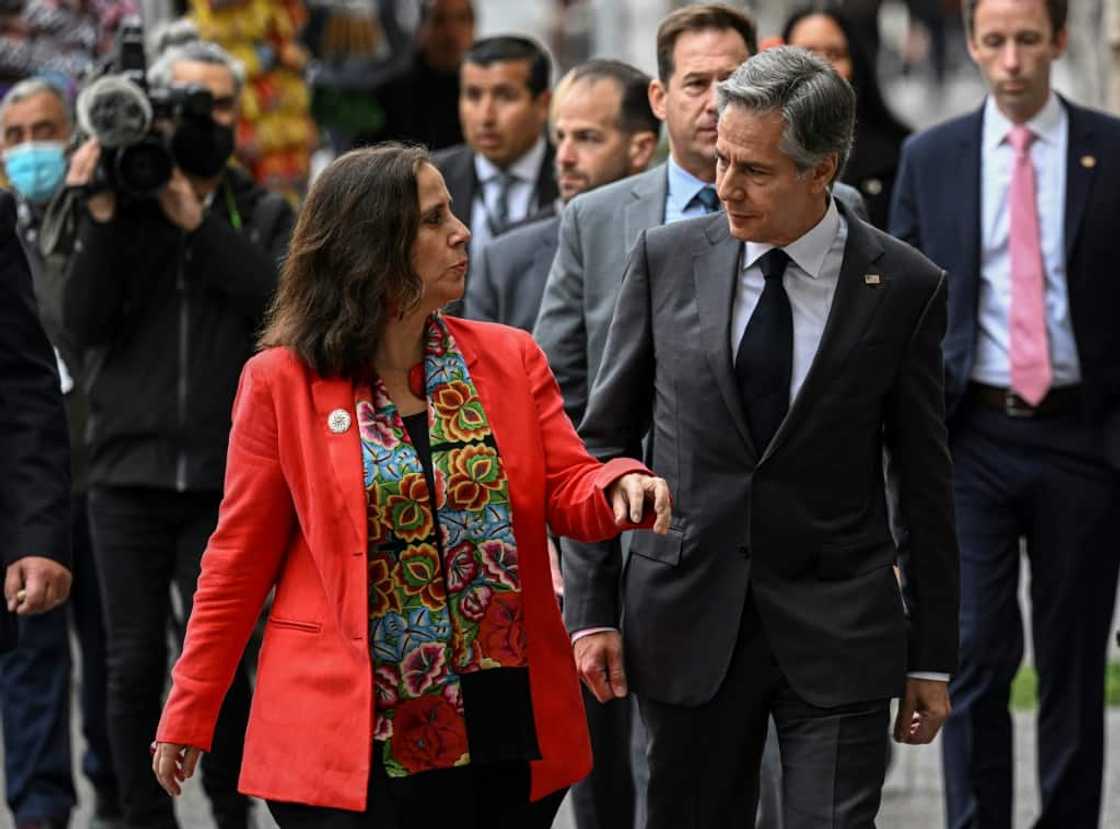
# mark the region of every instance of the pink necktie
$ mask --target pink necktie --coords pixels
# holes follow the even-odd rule
[[[1010,141],[1015,151],[1010,190],[1010,249],[1011,283],[1010,341],[1011,387],[1020,397],[1032,406],[1038,404],[1046,395],[1052,380],[1044,304],[1045,279],[1041,247],[1041,238],[1037,208],[1035,175],[1029,151],[1035,135],[1023,125],[1014,125],[1010,133]]]

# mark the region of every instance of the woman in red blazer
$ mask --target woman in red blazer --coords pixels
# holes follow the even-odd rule
[[[265,598],[276,587],[262,647],[239,790],[265,799],[281,827],[550,827],[565,788],[590,771],[590,750],[569,640],[552,594],[545,531],[592,541],[634,527],[668,528],[670,496],[664,483],[635,461],[595,462],[572,429],[544,355],[526,334],[511,328],[442,317],[436,310],[463,293],[469,232],[452,214],[444,181],[423,149],[384,145],[343,155],[320,176],[303,208],[262,343],[267,348],[246,364],[234,408],[225,493],[219,523],[206,551],[184,646],[158,730],[152,767],[164,788],[174,795],[210,745],[219,707]]]

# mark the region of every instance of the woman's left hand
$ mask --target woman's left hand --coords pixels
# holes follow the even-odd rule
[[[667,534],[670,525],[672,505],[671,495],[665,479],[642,473],[629,473],[615,480],[607,489],[606,496],[612,508],[616,524],[637,523],[641,522],[647,503],[652,505],[656,517],[652,529],[659,534]]]
[[[173,743],[155,742],[153,746],[152,768],[160,785],[169,795],[178,796],[181,792],[180,783],[192,777],[202,752],[197,748]]]

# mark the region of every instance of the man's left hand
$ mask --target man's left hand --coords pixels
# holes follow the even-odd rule
[[[607,489],[606,495],[613,511],[615,523],[621,526],[627,522],[638,523],[642,521],[647,504],[652,506],[656,517],[652,528],[654,532],[665,535],[670,527],[672,503],[668,485],[664,479],[641,473],[629,473],[615,480]]]
[[[917,745],[930,743],[936,736],[950,712],[950,704],[947,681],[907,678],[905,697],[901,700],[894,728],[894,738],[896,742]]]
[[[203,220],[203,205],[187,178],[179,169],[175,168],[171,179],[158,195],[159,205],[168,220],[189,233],[197,229]]]
[[[15,561],[7,567],[4,585],[4,593],[8,610],[22,616],[46,612],[61,604],[68,596],[71,583],[71,573],[66,567],[52,559],[36,556],[26,556]]]

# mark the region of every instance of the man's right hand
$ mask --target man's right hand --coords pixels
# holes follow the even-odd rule
[[[71,573],[65,566],[51,559],[38,556],[25,556],[8,565],[5,573],[4,594],[8,610],[22,616],[32,615],[49,611],[63,602],[68,596],[71,584]]]
[[[66,187],[85,187],[93,180],[100,158],[101,149],[96,139],[90,138],[71,156],[66,182]],[[87,208],[96,222],[103,223],[111,221],[115,215],[115,194],[109,190],[90,195],[87,200]]]
[[[621,634],[617,631],[603,631],[581,637],[574,642],[573,649],[577,670],[583,682],[592,692],[598,701],[602,703],[627,696],[628,690],[623,661]]]

